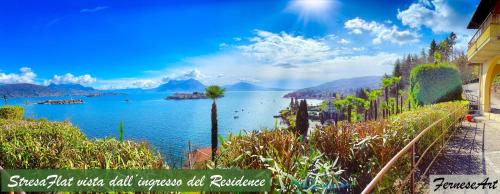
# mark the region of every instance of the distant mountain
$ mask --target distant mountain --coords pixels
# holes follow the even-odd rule
[[[51,85],[47,86],[51,90],[60,92],[64,94],[73,95],[84,95],[95,94],[99,93],[99,91],[91,87],[86,87],[79,84],[49,84]]]
[[[355,93],[357,89],[363,88],[367,88],[374,89],[379,88],[382,78],[381,76],[368,76],[364,77],[358,77],[345,79],[341,79],[329,82],[313,87],[301,89],[287,94],[283,97],[311,98],[325,98],[329,96],[333,93],[339,93],[345,95],[350,95]]]
[[[0,96],[6,95],[8,97],[33,97],[56,96],[62,96],[85,95],[93,95],[100,94],[101,92],[90,87],[85,87],[81,85],[77,84],[64,84],[58,85],[52,84],[48,86],[24,83],[18,84],[8,84],[0,85]]]
[[[222,88],[224,88],[228,91],[283,91],[283,89],[272,88],[268,88],[260,86],[255,85],[251,83],[245,82],[239,82],[231,85],[227,85]]]
[[[132,93],[143,93],[148,91],[146,89],[138,88],[127,88],[125,89],[113,89],[105,90],[106,92],[119,93],[131,94]]]
[[[188,79],[186,80],[172,80],[153,89],[155,91],[161,91],[159,92],[168,91],[191,91],[189,92],[198,91],[204,91],[206,87],[206,86],[197,80],[193,79]]]

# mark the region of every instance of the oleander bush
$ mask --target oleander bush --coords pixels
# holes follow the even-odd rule
[[[24,108],[20,106],[9,106],[5,105],[0,107],[0,119],[16,119],[18,120],[23,118],[24,112]]]
[[[462,100],[462,83],[459,71],[453,64],[443,63],[437,64],[423,64],[413,68],[410,74],[410,95],[412,103],[420,105],[424,105],[457,100]]]
[[[121,142],[115,139],[108,138],[104,139],[89,140],[80,130],[72,125],[68,122],[51,122],[43,120],[24,120],[0,119],[0,166],[7,169],[90,169],[94,168],[111,169],[147,169],[168,168],[164,163],[161,156],[153,152],[149,147],[147,143],[138,143],[130,141]]]
[[[414,110],[391,116],[385,120],[351,123],[343,122],[337,125],[331,125],[315,129],[306,142],[294,133],[286,130],[260,131],[253,131],[245,134],[229,135],[221,144],[219,159],[219,166],[225,168],[243,168],[270,169],[273,173],[273,190],[279,192],[288,192],[298,190],[315,192],[322,191],[334,191],[359,193],[372,179],[389,160],[406,145],[419,133],[431,124],[443,118],[439,125],[434,126],[420,141],[417,148],[419,154],[440,135],[449,130],[449,126],[458,122],[467,112],[467,101],[455,101],[420,107]],[[384,178],[380,183],[377,192],[401,192],[396,189],[402,188],[403,181],[410,169],[410,160],[406,154]],[[311,175],[321,171],[325,177],[313,178]],[[429,153],[437,153],[437,148],[432,148]],[[333,182],[322,181],[328,176]],[[450,117],[446,117],[450,112],[454,112]]]

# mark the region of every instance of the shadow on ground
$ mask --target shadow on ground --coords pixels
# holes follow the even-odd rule
[[[485,174],[484,146],[483,142],[484,140],[484,131],[482,126],[478,126],[474,123],[466,123],[463,128],[458,128],[432,166],[428,174],[458,174],[462,175]]]

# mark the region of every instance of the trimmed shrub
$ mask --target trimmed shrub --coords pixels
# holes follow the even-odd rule
[[[125,141],[121,142],[115,139],[108,138],[104,139],[89,140],[80,130],[72,125],[68,122],[60,122],[17,120],[4,120],[0,119],[0,166],[6,169],[92,169],[96,168],[103,169],[151,169],[168,168],[160,155],[152,151],[147,143],[139,143],[131,141]]]
[[[19,120],[23,118],[24,112],[24,108],[20,106],[1,106],[0,109],[0,119],[14,119]]]
[[[420,65],[412,69],[410,76],[410,97],[413,104],[423,105],[458,100],[462,100],[462,83],[459,72],[454,65],[446,63],[442,63],[438,64],[426,64]]]

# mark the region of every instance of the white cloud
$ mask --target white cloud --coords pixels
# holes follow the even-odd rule
[[[345,39],[342,39],[337,42],[337,43],[342,44],[346,45],[344,44],[348,44],[351,42]]]
[[[447,33],[453,31],[459,33],[466,32],[466,28],[468,20],[464,17],[467,13],[461,13],[452,5],[452,1],[442,0],[430,0],[426,1],[421,1],[411,4],[407,9],[403,10],[398,10],[398,14],[397,17],[403,24],[413,28],[419,28],[423,26],[430,28],[434,32],[438,33],[447,32]],[[454,3],[460,3],[460,1],[454,1]],[[466,7],[468,5],[463,5]]]
[[[143,79],[141,80],[137,80],[132,82],[131,87],[132,88],[151,88],[155,87],[159,85],[158,81],[153,80],[149,79]]]
[[[213,54],[186,58],[178,63],[168,65],[178,68],[169,68],[161,70],[149,71],[148,77],[140,79],[128,78],[113,80],[100,80],[97,84],[104,88],[131,88],[135,87],[152,88],[173,79],[196,79],[207,85],[216,84],[222,85],[234,83],[243,80],[257,82],[264,86],[287,88],[298,88],[333,80],[343,78],[373,75],[381,75],[392,72],[392,63],[399,56],[392,53],[372,52],[361,45],[352,42],[347,45],[341,44],[342,38],[332,34],[322,37],[308,38],[283,32],[279,33],[257,30],[254,37],[246,38],[251,41],[246,43],[246,41]]]
[[[227,47],[230,46],[226,43],[221,43],[220,42],[219,47],[224,48],[222,47]]]
[[[107,6],[97,6],[97,7],[86,9],[82,9],[81,8],[80,13],[91,13],[100,11],[110,8]]]
[[[406,30],[399,30],[397,26],[393,25],[392,27],[389,27],[384,24],[373,21],[369,22],[356,16],[356,18],[349,20],[344,23],[344,28],[351,30],[350,32],[356,34],[360,34],[364,31],[368,31],[374,36],[373,43],[376,44],[380,44],[384,41],[389,41],[389,42],[402,45],[403,44],[419,42],[419,36],[417,33]]]
[[[353,29],[348,33],[351,34],[362,34],[363,32],[359,29]]]
[[[31,68],[27,67],[22,67],[21,69],[20,67],[20,72],[19,74],[13,73],[5,74],[7,73],[0,73],[0,83],[2,84],[6,84],[25,83],[33,83],[35,78],[36,78],[36,74],[33,72]]]
[[[119,79],[103,80],[99,80],[94,84],[95,88],[107,90],[108,89],[121,89],[140,88],[147,89],[154,88],[158,86],[162,83],[161,79],[150,78],[117,78]]]
[[[96,78],[95,78],[88,74],[83,75],[79,76],[74,76],[74,75],[70,73],[66,73],[66,74],[59,76],[61,75],[54,75],[52,79],[43,81],[45,82],[43,83],[47,85],[50,84],[76,84],[87,85],[96,82]]]
[[[273,64],[294,63],[300,63],[310,61],[318,61],[329,57],[330,53],[330,47],[324,43],[318,40],[305,38],[301,36],[294,36],[283,32],[278,34],[260,30],[256,30],[256,36],[251,39],[252,44],[238,46],[237,48],[241,49],[245,55],[252,57],[264,62]]]
[[[373,75],[381,75],[392,72],[392,63],[397,59],[399,55],[391,53],[377,52],[373,53],[367,52],[365,47],[355,44],[348,47],[337,42],[343,40],[336,35],[329,35],[324,37],[312,38],[297,36],[282,32],[278,33],[263,31],[257,31],[256,35],[250,38],[251,42],[246,44],[237,45],[229,50],[211,55],[201,56],[189,58],[182,62],[182,68],[197,69],[207,75],[201,80],[205,83],[222,85],[237,82],[244,78],[248,80],[259,80],[262,85],[278,83],[285,85],[269,85],[278,87],[295,88],[308,85],[293,85],[304,83],[320,83],[337,79]],[[225,74],[223,79],[218,79],[217,75],[221,73]],[[176,70],[181,73],[186,70]]]
[[[474,31],[466,29],[469,20],[468,19],[474,9],[463,9],[463,8],[472,6],[471,2],[465,1],[439,0],[421,0],[412,4],[406,9],[402,10],[398,10],[397,18],[405,25],[417,29],[424,27],[431,29],[435,33],[446,33],[455,32],[457,35],[457,43],[455,47],[458,50],[466,50],[468,42],[471,38]]]

